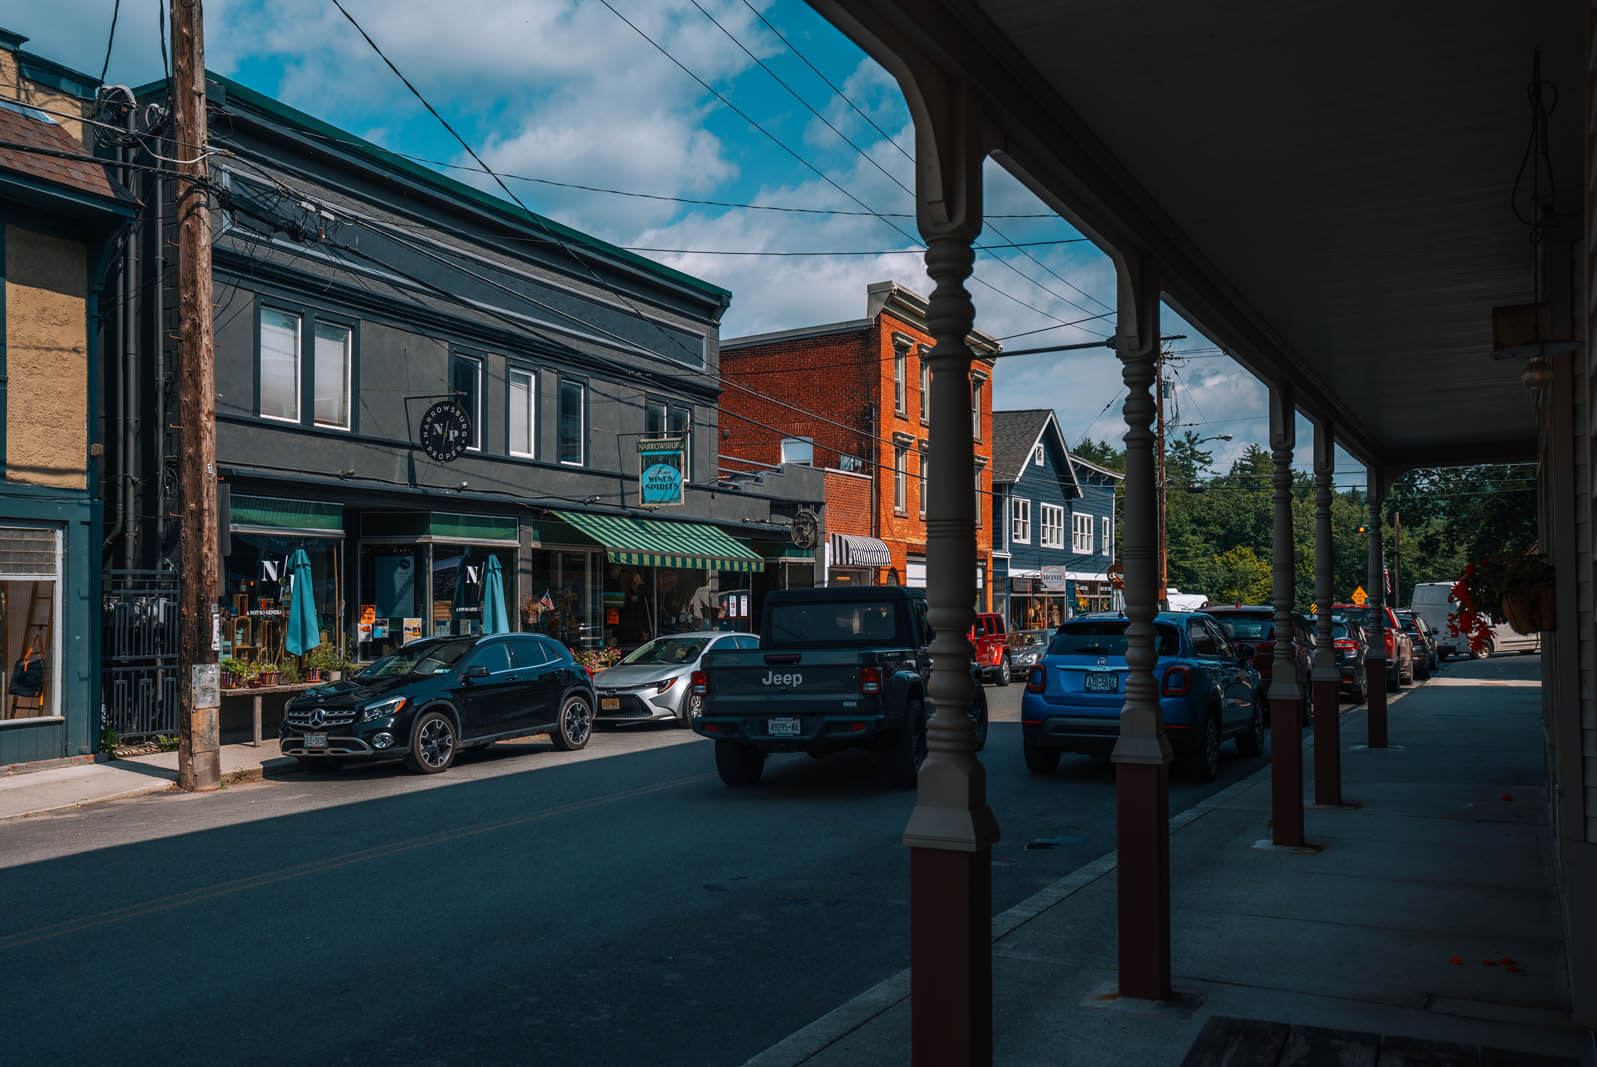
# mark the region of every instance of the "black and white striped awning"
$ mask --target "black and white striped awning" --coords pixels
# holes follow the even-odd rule
[[[891,565],[891,555],[887,545],[882,540],[867,536],[834,533],[830,535],[831,560],[830,565],[836,567],[884,567]]]

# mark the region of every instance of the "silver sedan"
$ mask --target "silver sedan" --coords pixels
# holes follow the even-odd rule
[[[759,639],[753,635],[704,631],[660,636],[637,649],[611,667],[597,673],[593,679],[599,703],[598,720],[611,722],[676,721],[687,727],[700,712],[703,698],[689,693],[691,672],[699,668],[704,655],[711,650],[757,649]]]

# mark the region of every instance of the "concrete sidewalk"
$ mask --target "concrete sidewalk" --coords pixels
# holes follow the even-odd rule
[[[0,776],[0,821],[77,807],[82,805],[174,789],[178,779],[178,755],[175,751],[89,763],[83,763]],[[295,760],[280,755],[276,738],[268,738],[258,747],[246,743],[221,746],[221,771],[224,784],[260,779],[267,769],[293,768]]]
[[[1116,998],[1116,879],[1113,853],[1097,860],[993,920],[995,1063],[1179,1065],[1208,1022],[1234,1017],[1333,1030],[1335,1042],[1362,1034],[1371,1058],[1298,1061],[1393,1063],[1545,1063],[1513,1055],[1497,1058],[1481,1048],[1597,1066],[1593,1034],[1572,1025],[1549,835],[1537,661],[1501,657],[1456,667],[1391,702],[1391,749],[1368,750],[1363,708],[1343,713],[1344,798],[1357,807],[1306,810],[1307,838],[1317,849],[1288,852],[1269,848],[1270,775],[1264,770],[1171,819],[1173,959],[1177,1000],[1160,1004]],[[749,1061],[762,1067],[798,1064],[826,1067],[909,1062],[908,971],[891,977]],[[1278,1062],[1245,1058],[1202,1062]],[[1451,1051],[1426,1042],[1466,1046]]]

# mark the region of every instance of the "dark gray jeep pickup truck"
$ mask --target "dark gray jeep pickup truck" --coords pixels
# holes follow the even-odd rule
[[[818,758],[844,749],[863,748],[880,752],[887,779],[894,787],[913,787],[926,752],[926,726],[931,714],[926,690],[932,664],[927,650],[932,638],[924,591],[894,585],[773,591],[765,597],[759,631],[762,646],[757,650],[710,652],[690,678],[691,692],[703,698],[703,713],[692,722],[695,732],[715,740],[716,769],[726,785],[743,786],[757,783],[769,753],[805,752]],[[972,661],[973,699],[969,712],[982,745],[988,728],[987,702]]]

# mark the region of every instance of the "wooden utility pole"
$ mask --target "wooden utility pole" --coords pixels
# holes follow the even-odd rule
[[[1165,407],[1164,402],[1166,381],[1163,372],[1165,353],[1161,346],[1157,351],[1155,358],[1155,387],[1157,434],[1157,453],[1158,533],[1158,557],[1159,575],[1158,608],[1162,611],[1169,610],[1168,591],[1167,522],[1167,497],[1165,451]]]
[[[181,512],[180,543],[180,710],[179,786],[187,792],[220,788],[218,664],[213,639],[219,565],[215,447],[214,325],[213,316],[210,208],[206,181],[208,136],[201,0],[171,0],[174,128],[179,175],[176,185],[180,346],[178,368],[181,445],[179,464]]]

